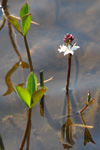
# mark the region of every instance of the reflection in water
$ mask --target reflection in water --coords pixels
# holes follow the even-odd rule
[[[4,18],[3,16],[3,21],[0,27],[0,29],[1,31],[4,26],[6,21],[6,20],[5,16]]]
[[[14,90],[15,92],[15,90],[11,81],[11,77],[13,73],[17,70],[17,68],[21,66],[23,68],[29,68],[29,65],[25,62],[21,61],[23,62],[20,61],[15,64],[13,66],[7,73],[5,77],[5,82],[8,88],[7,91],[2,95],[5,96],[11,94]],[[25,85],[23,84],[25,83],[21,83],[17,85],[22,86]]]
[[[15,92],[15,90],[11,81],[11,77],[12,75],[15,71],[15,69],[16,71],[18,67],[27,68],[25,69],[29,68],[29,66],[25,61],[24,63],[19,52],[16,45],[17,45],[17,41],[16,40],[14,41],[12,34],[12,30],[13,32],[14,34],[14,31],[12,29],[10,22],[8,21],[9,36],[13,47],[15,52],[16,52],[17,55],[19,59],[19,61],[15,64],[13,66],[7,73],[5,77],[5,82],[8,88],[7,91],[2,95],[5,96],[11,94],[14,90]],[[4,13],[4,17],[3,22],[0,28],[0,31],[4,26],[6,21],[9,15],[8,9],[6,8],[3,9]],[[21,83],[17,85],[23,86],[24,84],[25,83]],[[14,35],[15,37],[15,34]]]
[[[82,114],[81,113],[81,118],[84,125],[74,124],[73,125],[71,118],[70,119],[71,115],[71,112],[70,114],[71,110],[70,102],[69,93],[70,92],[66,92],[67,104],[67,118],[65,122],[59,130],[59,136],[60,134],[59,142],[62,143],[62,144],[64,148],[64,149],[68,149],[72,148],[75,143],[76,138],[75,129],[74,131],[74,126],[83,127],[85,127],[84,134],[84,145],[85,147],[87,143],[90,142],[94,144],[95,144],[95,143],[92,138],[92,136],[89,131],[88,128],[90,128],[93,126],[87,126],[85,122]]]
[[[64,148],[64,149],[68,149],[72,148],[72,147],[75,143],[74,139],[75,140],[76,139],[76,135],[74,134],[73,125],[72,127],[73,124],[70,118],[70,111],[71,107],[70,109],[70,103],[69,92],[66,92],[67,104],[67,115],[68,117],[64,124],[59,131],[60,133],[59,143],[60,142],[61,142]]]
[[[67,102],[67,118],[65,122],[62,126],[63,127],[59,128],[61,126],[59,121],[57,120],[55,120],[53,119],[48,111],[47,107],[46,106],[44,102],[45,117],[46,117],[49,124],[55,131],[58,131],[59,137],[59,141],[63,146],[64,149],[68,149],[73,148],[73,147],[75,143],[76,138],[75,127],[81,127],[79,128],[83,127],[82,128],[84,127],[85,128],[84,135],[84,146],[86,146],[87,142],[92,142],[94,145],[95,143],[92,138],[92,136],[89,131],[88,128],[94,128],[91,126],[87,126],[84,120],[83,115],[81,115],[81,119],[82,119],[84,125],[76,124],[73,123],[71,119],[71,105],[70,101],[69,92],[66,92],[66,96],[65,98],[67,99],[65,99]],[[58,117],[61,118],[63,117]],[[65,106],[65,104],[63,105]],[[65,109],[65,107],[63,108]],[[65,110],[63,111],[65,112]]]
[[[96,143],[94,142],[90,133],[87,127],[86,128],[85,126],[84,137],[84,145],[85,147],[87,143],[90,142],[94,144]],[[86,126],[86,124],[82,114],[81,113],[81,118],[83,122],[84,125]]]
[[[75,78],[74,87],[78,86],[77,85],[78,78],[79,74],[79,65],[78,56],[75,56],[75,63],[76,67]]]

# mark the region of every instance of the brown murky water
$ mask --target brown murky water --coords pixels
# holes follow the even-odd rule
[[[31,25],[30,29],[27,36],[28,41],[31,52],[32,61],[33,63],[34,69],[39,81],[39,73],[42,68],[44,71],[44,78],[47,79],[53,76],[55,79],[45,84],[48,88],[44,101],[44,112],[41,108],[40,102],[33,108],[32,115],[32,127],[30,141],[30,150],[53,150],[71,149],[78,150],[100,150],[100,119],[99,115],[100,111],[100,104],[99,100],[100,94],[100,34],[99,28],[100,26],[100,1],[98,0],[95,1],[91,0],[84,1],[80,0],[27,0],[30,6],[30,10],[32,14],[32,19],[40,24],[40,26]],[[2,96],[7,90],[7,86],[5,83],[5,76],[9,73],[11,78],[12,86],[20,83],[24,83],[29,73],[28,67],[24,68],[24,69],[18,66],[19,59],[19,55],[14,51],[9,34],[9,30],[8,25],[6,20],[5,26],[0,32],[0,132],[2,139],[4,145],[6,150],[18,150],[24,131],[26,123],[27,108],[12,90],[11,94],[6,96]],[[80,47],[80,49],[76,51],[72,58],[72,63],[70,84],[72,90],[66,98],[66,95],[64,89],[66,85],[67,65],[67,56],[63,56],[63,54],[59,54],[57,50],[60,44],[63,44],[63,39],[64,35],[69,32],[73,34],[76,38],[75,40]],[[92,97],[96,99],[96,102],[88,108],[82,116],[75,113],[85,105],[83,101],[86,101],[88,90],[90,90]],[[21,7],[25,1],[21,2],[9,0],[8,3],[8,12],[14,15],[19,16],[19,11]],[[25,49],[23,38],[15,30],[17,42],[19,47],[19,52],[24,62],[28,62]],[[0,11],[0,25],[2,22],[2,15]],[[12,69],[14,71],[12,75],[10,71]],[[16,66],[15,71],[12,67]],[[72,115],[69,118],[68,115]]]

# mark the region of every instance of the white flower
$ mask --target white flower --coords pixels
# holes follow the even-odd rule
[[[60,54],[62,51],[64,54],[64,56],[68,54],[72,54],[73,55],[75,50],[78,50],[76,49],[81,48],[75,44],[72,46],[69,44],[67,46],[63,45],[60,45],[58,50]]]

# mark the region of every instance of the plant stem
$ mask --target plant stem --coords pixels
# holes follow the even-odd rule
[[[86,106],[79,112],[82,113],[88,106],[89,105],[84,105]]]
[[[31,119],[31,113],[32,109],[28,109],[27,116],[27,122],[26,127],[22,141],[20,146],[19,150],[23,150],[23,149],[27,136],[30,125],[31,121],[30,123]]]
[[[70,78],[71,66],[71,54],[69,54],[68,57],[68,69],[67,78],[66,91],[70,90],[69,89],[69,82]]]
[[[31,119],[29,125],[30,125],[29,128],[27,138],[27,146],[26,150],[29,150],[29,143],[30,139],[31,127]]]
[[[31,73],[33,71],[34,72],[33,66],[32,63],[31,57],[28,44],[27,41],[26,36],[24,36],[24,40],[27,53],[29,64]]]
[[[32,109],[28,109],[27,116],[27,122],[26,127],[23,138],[21,143],[20,148],[19,150],[23,150],[23,148],[27,137],[29,139],[31,128],[31,115]],[[27,53],[29,64],[31,73],[32,72],[34,72],[33,68],[32,63],[31,57],[28,44],[27,41],[26,36],[24,36],[24,40]],[[29,143],[26,143],[28,144],[27,149],[29,147]],[[29,142],[29,140],[27,141]]]

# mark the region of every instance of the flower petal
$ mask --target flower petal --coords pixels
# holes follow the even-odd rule
[[[72,48],[72,50],[76,50],[81,47],[77,46],[74,45]]]

